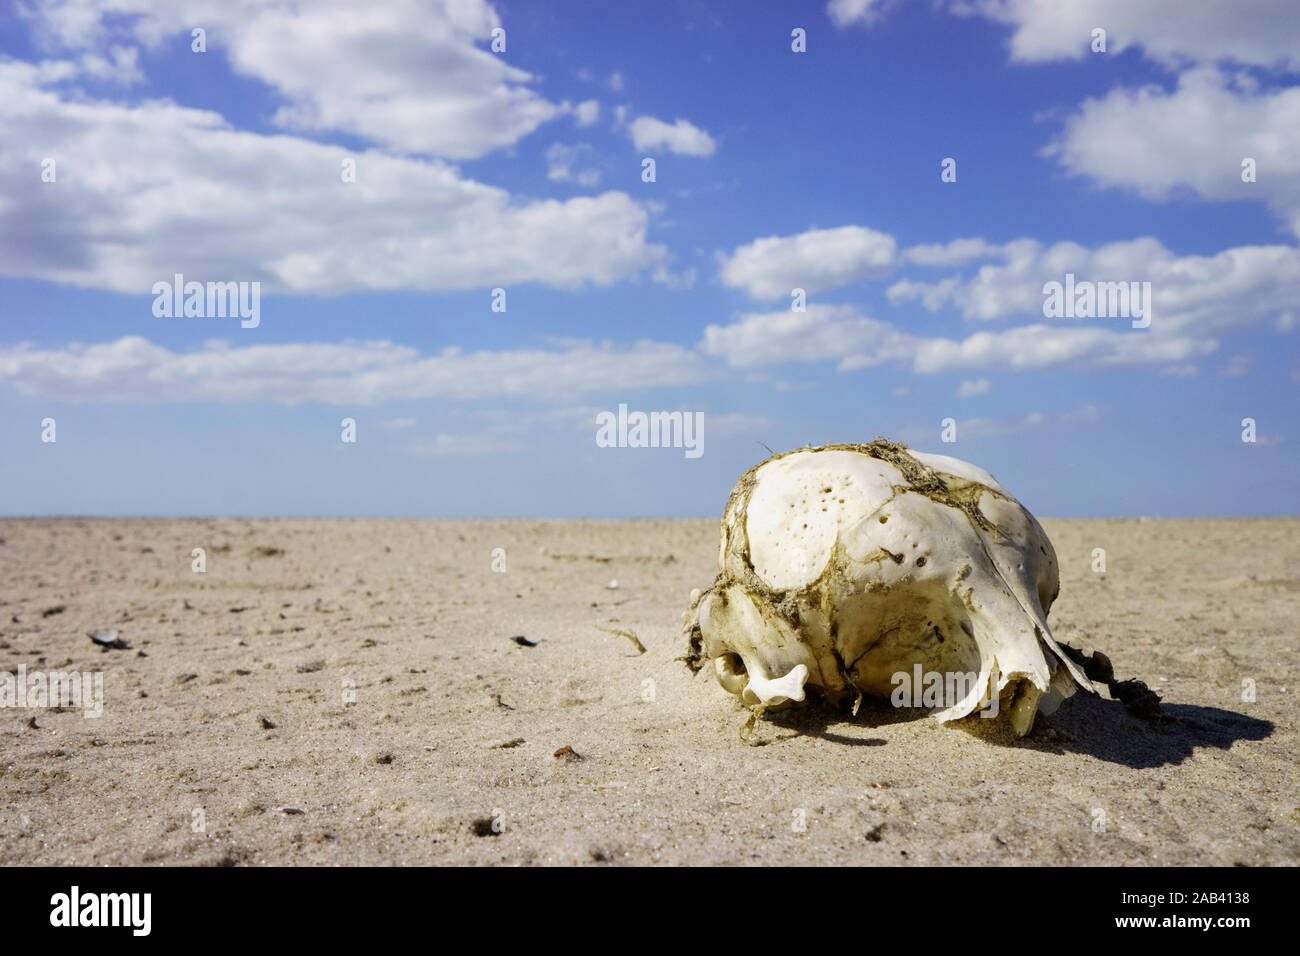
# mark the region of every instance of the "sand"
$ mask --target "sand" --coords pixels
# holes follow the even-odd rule
[[[1050,617],[1057,638],[1111,655],[1118,675],[1145,679],[1181,722],[1160,730],[1131,717],[1118,702],[1079,694],[1019,741],[999,719],[941,725],[920,712],[868,701],[856,716],[815,708],[762,721],[750,746],[739,735],[748,713],[705,671],[694,677],[681,662],[680,616],[691,589],[711,582],[716,558],[716,521],[0,520],[0,670],[104,672],[103,716],[89,719],[76,709],[0,709],[0,862],[7,864],[1295,864],[1300,857],[1297,771],[1297,627],[1300,616],[1300,518],[1208,520],[1045,520],[1062,565],[1062,594]],[[99,650],[86,634],[115,629],[130,649]],[[599,627],[634,631],[646,652]],[[192,548],[206,549],[206,572],[191,571]],[[1091,570],[1093,548],[1106,549],[1106,573]],[[495,548],[505,549],[505,573],[492,570]],[[1255,681],[1255,701],[1243,701],[1243,679]]]

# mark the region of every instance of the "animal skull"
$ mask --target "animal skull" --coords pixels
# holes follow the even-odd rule
[[[986,707],[1007,709],[1017,735],[1028,733],[1037,712],[1050,713],[1078,687],[1097,689],[1052,638],[1045,617],[1059,590],[1057,560],[1050,541],[1034,517],[984,470],[952,457],[910,451],[903,445],[879,439],[869,444],[834,444],[775,455],[743,474],[732,492],[721,523],[718,577],[707,591],[693,593],[687,620],[691,662],[697,669],[712,660],[720,684],[748,705],[777,706],[803,700],[808,686],[833,702],[856,701],[861,694],[888,696],[919,671],[937,678],[948,691],[935,717],[947,722]]]

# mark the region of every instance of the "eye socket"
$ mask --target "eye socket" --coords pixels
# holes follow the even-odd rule
[[[733,652],[727,652],[714,659],[716,677],[722,686],[729,692],[735,694],[740,694],[748,682],[747,671],[743,659],[737,654]]]
[[[743,677],[747,675],[747,670],[743,658],[739,655],[733,652],[729,652],[720,656],[717,660],[717,666],[720,672],[729,675],[734,675]]]

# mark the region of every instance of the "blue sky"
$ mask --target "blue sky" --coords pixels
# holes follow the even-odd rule
[[[338,3],[38,0],[0,8],[0,500],[4,515],[716,516],[737,476],[772,449],[888,436],[985,466],[1036,513],[1055,516],[1280,514],[1296,512],[1300,292],[1300,22],[1280,0],[1237,3],[997,0],[847,0],[802,4],[427,2]],[[1045,318],[1042,286],[1069,273],[1084,281],[1151,282],[1152,324],[1143,330],[1124,317]],[[596,414],[619,407],[704,413],[704,450],[597,447]],[[261,283],[260,319],[155,316],[153,286],[179,272],[188,280]],[[356,442],[341,441],[341,419],[356,420]],[[943,159],[956,160],[956,182],[940,181]],[[806,31],[806,53],[791,50],[793,29]],[[943,420],[956,422],[956,442],[940,441]],[[806,310],[792,310],[791,289],[806,290]],[[194,27],[205,29],[206,52],[192,51]],[[1094,28],[1106,30],[1106,52],[1092,51]],[[45,418],[55,419],[57,441],[41,441]],[[494,288],[506,290],[506,311],[491,310]],[[1242,181],[1242,159],[1255,160],[1255,182]]]

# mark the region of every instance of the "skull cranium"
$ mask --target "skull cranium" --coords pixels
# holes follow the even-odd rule
[[[1078,687],[1096,690],[1077,664],[1063,653],[1050,634],[1045,617],[1059,590],[1057,558],[1039,522],[984,470],[953,458],[910,451],[905,445],[879,440],[871,443],[807,448],[771,457],[743,475],[732,492],[722,520],[718,577],[708,590],[695,594],[687,622],[691,661],[699,667],[711,661],[721,685],[750,705],[777,706],[804,699],[807,686],[834,702],[857,699],[859,694],[896,697],[901,684],[914,674],[935,675],[944,691],[936,715],[943,722],[991,705],[1006,708],[1017,735],[1029,732],[1037,712],[1049,713]]]

